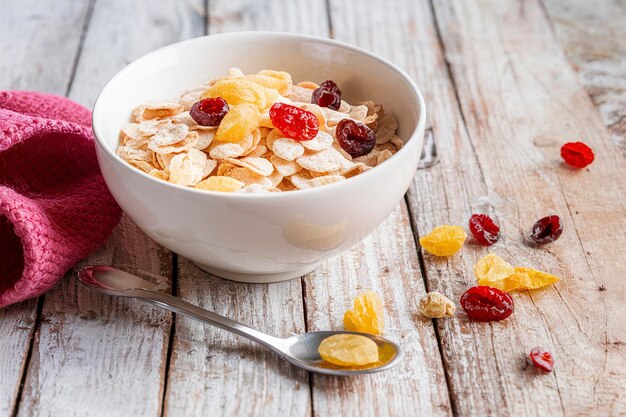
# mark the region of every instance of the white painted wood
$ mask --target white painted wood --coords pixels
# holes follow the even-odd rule
[[[451,114],[433,111],[435,130],[441,161],[437,172],[418,174],[412,205],[420,234],[445,221],[465,225],[471,213],[485,210],[494,215],[503,230],[503,241],[491,249],[515,264],[533,267],[561,276],[564,281],[545,290],[513,295],[517,304],[515,314],[505,322],[489,324],[473,323],[461,316],[440,326],[441,342],[456,409],[459,414],[504,415],[618,415],[626,412],[622,394],[626,391],[626,373],[624,369],[626,330],[623,325],[625,289],[618,277],[624,276],[625,235],[615,231],[624,229],[626,213],[624,209],[625,182],[615,182],[625,167],[585,91],[580,87],[537,2],[483,1],[473,6],[461,1],[433,2],[446,56],[452,71],[470,142],[477,156],[480,176],[467,160],[467,145],[458,146],[460,139],[446,133]],[[429,286],[458,298],[467,287],[475,284],[471,266],[488,250],[470,245],[460,254],[445,262],[424,255]],[[562,216],[565,232],[555,244],[541,248],[528,247],[522,239],[535,220],[552,212]],[[595,149],[597,160],[588,170],[575,171],[562,164],[558,150],[563,142],[581,138]],[[542,345],[555,355],[557,364],[552,375],[539,375],[524,359],[534,345]],[[482,175],[487,193],[459,195],[463,188],[480,190],[480,186],[458,186],[477,181]],[[442,194],[429,204],[429,184],[438,184]],[[444,70],[443,62],[437,58],[423,65]],[[429,7],[425,5],[416,11],[415,16],[427,14]],[[434,85],[430,77],[423,80],[423,85]]]
[[[5,416],[11,415],[15,406],[21,378],[26,365],[27,354],[33,334],[36,318],[36,298],[1,310],[0,312],[0,415]]]
[[[79,284],[75,278],[76,270],[84,264],[106,264],[134,272],[134,268],[171,279],[171,255],[140,233],[134,224],[125,217],[104,247],[67,274],[58,288],[46,294],[41,323],[28,369],[18,416],[157,416],[161,407],[166,355],[171,323],[171,314],[138,301],[107,296],[90,291]]]
[[[343,329],[343,313],[352,307],[353,299],[361,292],[373,290],[382,298],[385,314],[385,335],[401,345],[406,356],[400,364],[391,370],[375,374],[351,378],[344,378],[313,375],[313,409],[316,416],[421,416],[447,416],[452,414],[442,365],[432,321],[420,315],[418,308],[419,299],[425,294],[424,282],[420,273],[417,252],[411,231],[406,205],[402,203],[395,209],[387,220],[369,237],[351,250],[327,262],[315,272],[305,276],[306,304],[309,330]]]
[[[81,34],[89,9],[90,0],[63,0],[45,4],[38,0],[0,0],[0,89],[32,90],[65,95],[70,81],[81,38]]]
[[[308,375],[262,347],[230,333],[177,315],[165,406],[165,415],[169,417],[206,416],[305,416],[311,415],[311,405]],[[178,296],[190,302],[273,335],[282,336],[304,332],[304,318],[300,280],[264,285],[241,284],[214,277],[201,270],[188,260],[179,258]]]
[[[36,340],[18,416],[158,416],[161,412],[167,353],[172,315],[142,303],[94,294],[78,286],[71,272],[57,289],[47,294],[39,336]],[[160,46],[203,33],[201,2],[128,2],[119,0],[98,2],[94,9],[70,91],[70,98],[90,107],[101,88],[109,78],[129,61]],[[125,216],[104,249],[90,257],[86,262],[110,264],[126,269],[135,267],[149,273],[171,278],[172,268],[171,255],[148,238]]]
[[[626,156],[626,3],[622,1],[607,0],[585,1],[542,0],[556,36],[566,55],[573,65],[582,83],[599,111],[612,139],[621,146]]]
[[[274,416],[278,415],[309,416],[312,410],[308,375],[281,360],[263,348],[218,329],[177,316],[165,405],[165,415],[169,417],[188,416]],[[305,332],[301,285],[299,280],[265,285],[252,285],[231,282],[214,277],[202,271],[186,259],[180,258],[178,296],[277,336]],[[246,1],[213,1],[209,2],[208,33],[241,30],[283,30],[325,35],[328,29],[324,1],[278,1],[262,2]],[[303,16],[316,17],[309,20]]]

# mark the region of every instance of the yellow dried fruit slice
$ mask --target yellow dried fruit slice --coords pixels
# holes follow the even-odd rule
[[[344,329],[352,331],[356,331],[373,334],[382,334],[384,327],[384,314],[381,300],[376,293],[372,291],[368,291],[355,298],[352,310],[348,310],[344,316]]]
[[[224,176],[212,176],[196,184],[195,188],[204,190],[226,192],[234,192],[239,190],[244,187],[244,183],[233,178],[228,177]]]
[[[521,267],[516,267],[514,273],[506,279],[509,280],[517,285],[516,290],[526,290],[537,289],[560,281],[561,278],[551,274],[529,268]]]
[[[492,282],[504,280],[515,272],[515,268],[497,255],[492,253],[489,253],[476,263],[474,267],[474,272],[477,279],[481,284],[479,285],[488,285],[481,282]]]
[[[436,227],[428,234],[419,239],[420,245],[427,251],[436,256],[448,256],[453,254],[460,250],[464,243],[467,237],[465,230],[461,226],[447,225],[442,225]]]
[[[202,95],[202,98],[222,97],[230,106],[234,106],[242,104],[249,104],[254,105],[257,109],[261,110],[265,108],[267,104],[267,96],[263,87],[252,82],[239,79],[226,79],[218,82],[205,91]]]
[[[341,366],[360,366],[375,363],[378,359],[378,347],[376,343],[367,337],[353,334],[337,334],[324,339],[320,344],[318,348],[319,353],[324,360],[330,363]]]
[[[231,107],[229,111],[222,120],[215,135],[215,141],[237,143],[243,140],[255,130],[259,127],[260,114],[256,107],[250,104],[239,104]]]
[[[246,80],[257,84],[267,88],[277,90],[282,95],[286,95],[289,91],[292,85],[292,79],[290,74],[282,71],[264,70],[256,74],[247,75],[243,77]]]

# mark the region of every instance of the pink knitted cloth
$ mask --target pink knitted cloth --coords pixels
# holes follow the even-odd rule
[[[39,295],[54,286],[70,268],[104,242],[120,219],[121,211],[108,191],[98,167],[91,128],[91,114],[87,109],[65,98],[32,92],[0,91],[0,307]]]

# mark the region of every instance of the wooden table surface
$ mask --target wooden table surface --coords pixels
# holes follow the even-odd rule
[[[237,30],[282,30],[325,36],[355,44],[386,57],[407,70],[423,91],[428,108],[427,135],[436,142],[438,164],[418,171],[409,192],[383,225],[361,244],[298,280],[268,285],[239,284],[214,277],[144,236],[130,220],[124,217],[107,244],[85,262],[136,268],[169,278],[173,294],[276,335],[341,328],[343,314],[359,291],[372,289],[384,297],[388,336],[402,344],[407,356],[398,368],[375,375],[343,379],[309,374],[297,370],[262,348],[225,332],[133,301],[94,294],[77,285],[73,269],[55,289],[38,298],[0,310],[0,416],[387,416],[625,416],[626,412],[626,2],[615,0],[393,0],[389,1],[361,0],[138,0],[0,0],[0,88],[44,91],[64,95],[90,108],[104,83],[127,63],[154,49],[190,37]],[[488,249],[469,244],[453,258],[436,259],[419,248],[417,238],[442,223],[465,225],[472,212],[490,213],[500,225],[504,238],[490,250],[519,265],[526,265],[561,276],[563,281],[544,290],[514,294],[516,313],[504,322],[473,323],[460,310],[454,319],[430,320],[418,314],[418,300],[428,290],[438,290],[455,300],[475,282],[472,266]],[[561,215],[565,232],[556,243],[537,249],[527,246],[523,236],[537,219],[551,213]],[[571,170],[560,162],[560,144],[582,139],[593,147],[597,160],[586,170]],[[536,344],[549,349],[557,359],[554,372],[542,376],[526,363],[526,354]]]

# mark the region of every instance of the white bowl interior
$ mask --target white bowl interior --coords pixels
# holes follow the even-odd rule
[[[398,134],[405,142],[416,128],[419,116],[419,108],[413,104],[417,101],[415,94],[402,76],[376,57],[350,46],[299,35],[265,32],[248,32],[217,35],[193,39],[154,51],[127,66],[106,85],[97,101],[94,111],[94,127],[100,140],[112,152],[117,148],[120,128],[130,120],[130,115],[133,108],[148,101],[177,98],[186,91],[215,77],[225,75],[229,67],[238,67],[246,73],[256,72],[263,69],[274,69],[288,71],[296,82],[307,80],[319,83],[327,79],[332,79],[340,86],[345,100],[352,103],[370,100],[383,104],[386,110],[396,116],[399,122]]]

